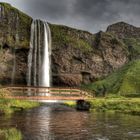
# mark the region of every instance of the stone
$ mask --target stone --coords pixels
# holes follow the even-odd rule
[[[83,100],[78,100],[76,103],[76,109],[82,111],[89,111],[91,106],[90,103],[90,102]]]
[[[108,32],[116,34],[118,38],[139,38],[140,36],[140,28],[138,27],[136,27],[132,25],[128,24],[124,22],[120,22],[113,24],[109,26],[108,25],[107,32]]]

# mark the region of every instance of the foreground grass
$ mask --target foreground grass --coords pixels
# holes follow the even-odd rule
[[[140,98],[98,98],[90,100],[91,106],[91,110],[96,111],[113,111],[118,112],[131,114],[136,115],[140,115]]]
[[[21,110],[28,109],[36,107],[40,105],[40,103],[36,102],[29,101],[19,100],[12,99],[0,98],[0,114],[10,114],[16,111]]]
[[[63,103],[65,104],[64,105],[71,107],[74,107],[72,108],[76,107],[76,102],[74,101],[67,101]]]
[[[0,139],[3,140],[22,140],[22,135],[20,131],[14,128],[9,128],[11,129],[0,129]]]
[[[140,98],[126,98],[122,97],[116,98],[107,97],[105,98],[95,98],[88,101],[91,103],[91,111],[111,111],[130,114],[136,115],[140,115]],[[76,102],[71,102],[73,101],[67,102],[69,101],[65,102],[65,105],[72,107],[75,107],[76,106]]]

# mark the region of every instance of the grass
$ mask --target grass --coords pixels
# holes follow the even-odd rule
[[[11,29],[13,33],[19,35],[19,41],[14,39],[12,34],[7,34],[6,39],[8,44],[7,45],[12,47],[13,48],[17,47],[20,48],[20,47],[24,48],[28,48],[29,44],[30,34],[30,27],[32,20],[33,19],[24,13],[15,8],[9,4],[4,2],[0,2],[0,6],[4,7],[4,17],[5,15],[8,19],[9,16],[13,16],[13,20],[8,22],[9,26],[10,26],[15,19],[15,17],[17,21],[18,19],[18,26],[15,31]],[[2,25],[5,29],[6,30],[7,28],[7,24],[5,20],[2,24]],[[21,39],[21,36],[25,37]]]
[[[101,94],[104,89],[106,93],[106,94],[110,94],[119,95],[127,97],[140,97],[140,60],[137,60],[133,61],[128,64],[127,64],[123,67],[105,78],[101,80],[97,80],[99,81],[86,85],[83,85],[82,87],[96,93],[96,95],[97,95]]]
[[[33,108],[38,106],[41,104],[38,102],[36,102],[24,100],[10,99],[5,98],[10,95],[11,95],[10,91],[9,91],[5,89],[1,88],[0,91],[0,113],[8,114],[13,112],[17,110],[21,110]]]
[[[27,109],[33,108],[39,106],[40,104],[41,103],[28,101],[20,100],[10,99],[0,98],[0,113],[3,114],[10,114],[16,111]]]
[[[140,39],[138,38],[126,38],[123,40],[126,45],[129,46],[129,48],[128,49],[130,54],[132,58],[138,58],[136,57],[140,56]],[[132,47],[130,47],[130,46],[131,46]]]
[[[14,128],[9,128],[11,129],[0,129],[0,139],[3,140],[22,140],[22,135],[20,131]]]
[[[91,39],[89,40],[94,40],[94,35],[92,35],[89,33],[85,31],[82,31],[71,28],[64,26],[58,25],[54,25],[50,24],[50,26],[52,34],[53,46],[55,46],[56,49],[58,47],[61,46],[65,47],[68,46],[68,45],[73,47],[76,48],[80,49],[83,52],[91,52],[93,50],[92,46],[91,41],[88,40],[90,39],[86,39],[85,34]]]
[[[15,111],[21,110],[28,109],[39,106],[41,104],[37,102],[26,101],[24,100],[6,99],[6,96],[10,94],[9,91],[8,91],[4,89],[0,89],[0,114],[10,114],[14,112]]]
[[[74,101],[67,101],[63,103],[65,104],[64,105],[71,107],[74,107],[72,108],[76,107],[76,102]]]
[[[116,97],[112,96],[114,97],[108,96],[110,97],[102,98],[95,98],[88,101],[91,103],[91,111],[110,111],[124,113],[135,115],[140,115],[140,98],[128,98],[120,97]],[[63,103],[67,106],[75,108],[76,106],[76,102],[72,101],[66,101],[68,102]]]
[[[91,110],[94,111],[113,111],[118,112],[131,114],[136,115],[140,115],[140,98],[125,98],[121,97],[123,98],[97,98],[90,100],[91,106]]]

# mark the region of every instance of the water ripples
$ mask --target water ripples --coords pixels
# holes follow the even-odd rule
[[[45,105],[35,109],[30,110],[23,112],[17,113],[11,118],[0,118],[0,127],[9,127],[13,125],[14,125],[19,129],[20,129],[24,137],[24,140],[139,140],[140,138],[140,121],[139,123],[140,118],[139,116],[135,116],[109,113],[100,113],[96,112],[92,113],[86,112],[80,112],[70,108],[64,106],[59,104],[49,105],[47,104]]]

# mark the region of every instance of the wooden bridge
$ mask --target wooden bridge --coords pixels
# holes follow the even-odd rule
[[[84,99],[84,100],[92,97],[91,96],[87,91],[82,90],[78,88],[73,88],[67,87],[69,88],[55,87],[56,88],[52,87],[40,87],[24,86],[10,86],[8,87],[2,87],[5,89],[9,91],[10,91],[10,95],[7,96],[7,98],[21,99],[32,100],[77,100]]]

